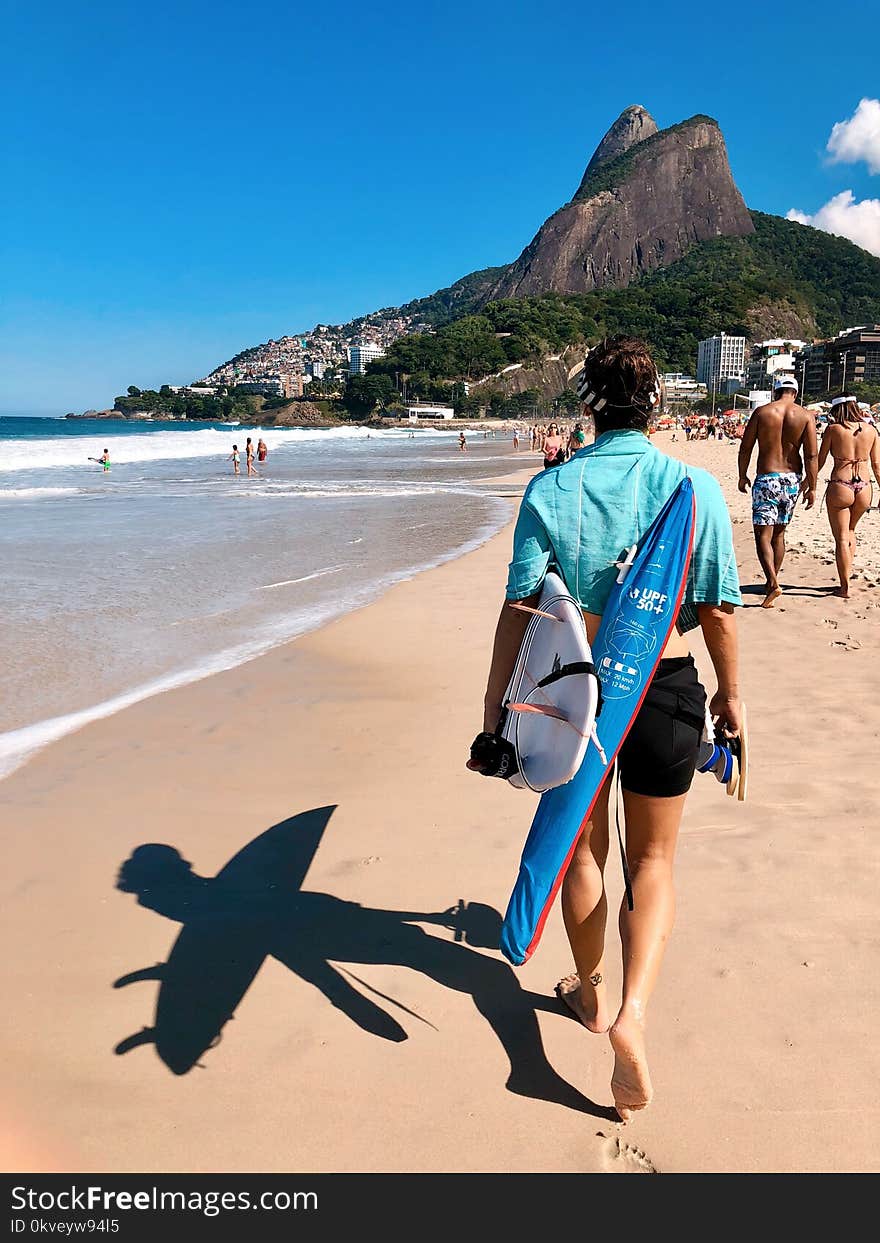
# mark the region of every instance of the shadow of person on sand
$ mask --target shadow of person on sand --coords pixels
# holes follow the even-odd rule
[[[777,598],[776,605],[784,604],[785,597],[792,597],[822,599],[826,598],[836,590],[835,585],[790,584],[780,583],[783,592],[783,596]],[[759,585],[741,585],[741,594],[745,596],[755,596],[766,597],[767,589],[764,584]],[[747,604],[743,607],[750,608],[761,607],[757,604]]]
[[[436,913],[374,909],[301,887],[333,810],[332,806],[310,810],[277,824],[246,845],[214,878],[200,877],[171,845],[141,845],[121,867],[116,887],[137,896],[140,904],[184,925],[165,963],[121,976],[114,988],[149,979],[160,982],[154,1025],[123,1040],[115,1049],[118,1055],[145,1044],[154,1044],[159,1057],[174,1074],[185,1075],[216,1042],[269,954],[322,992],[328,1000],[366,1032],[394,1043],[409,1038],[401,1023],[351,982],[413,1019],[432,1027],[428,1020],[335,964],[392,964],[418,970],[445,987],[468,994],[501,1041],[510,1062],[509,1091],[613,1120],[615,1111],[595,1104],[557,1074],[546,1059],[535,1011],[559,1011],[555,1000],[524,991],[512,969],[498,959],[475,950],[498,947],[502,917],[493,908],[474,902]],[[418,923],[454,930],[453,941],[424,932]]]

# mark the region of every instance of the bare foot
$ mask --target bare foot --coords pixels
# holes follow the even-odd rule
[[[633,1112],[645,1108],[652,1100],[653,1090],[647,1064],[642,1026],[634,1016],[621,1013],[609,1031],[610,1041],[615,1054],[615,1062],[611,1085],[616,1109],[623,1123],[628,1121]]]
[[[833,593],[836,597],[844,599],[849,599],[849,587],[839,586],[841,587],[836,588]]]
[[[775,588],[769,589],[761,605],[762,608],[770,608],[774,607],[774,602],[782,595],[782,591],[780,587],[776,586]]]
[[[591,977],[586,990],[582,989],[580,978],[576,973],[562,979],[555,987],[556,995],[588,1030],[596,1034],[601,1034],[607,1031],[609,1026],[605,996],[605,988],[601,975]]]

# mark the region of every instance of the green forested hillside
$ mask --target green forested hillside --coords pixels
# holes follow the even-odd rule
[[[433,326],[475,311],[485,299],[489,291],[504,271],[505,267],[491,267],[468,274],[449,287],[426,297],[414,300],[399,308],[397,313],[410,315]]]
[[[830,335],[849,325],[880,322],[880,260],[844,239],[778,217],[752,213],[757,232],[746,238],[722,238],[695,246],[683,259],[624,289],[580,295],[549,295],[487,303],[478,313],[455,314],[433,334],[416,334],[400,339],[370,370],[390,376],[407,375],[410,395],[432,391],[438,381],[478,379],[497,372],[512,362],[533,362],[570,344],[620,332],[643,336],[653,346],[662,369],[694,371],[698,339],[720,331],[754,336],[750,321],[763,308],[762,323],[776,315],[790,324],[814,325],[820,335]],[[790,327],[773,328],[772,322],[763,328],[764,335],[793,334]]]

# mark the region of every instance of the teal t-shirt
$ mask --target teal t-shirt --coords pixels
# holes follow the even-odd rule
[[[742,604],[729,515],[719,484],[709,472],[690,467],[660,452],[643,433],[629,429],[603,433],[593,444],[575,453],[568,462],[538,474],[524,493],[515,529],[513,558],[508,569],[507,599],[522,599],[539,590],[550,563],[556,563],[570,591],[584,610],[601,616],[618,572],[616,564],[625,549],[637,543],[686,474],[692,479],[696,502],[696,531],[685,596],[679,616],[679,629],[686,632],[697,624],[696,604]]]

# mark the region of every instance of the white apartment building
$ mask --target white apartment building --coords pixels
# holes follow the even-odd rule
[[[730,391],[730,381],[741,382],[745,379],[746,365],[746,338],[722,333],[699,342],[698,351],[697,379],[711,389]]]
[[[259,379],[238,382],[235,387],[241,392],[269,397],[286,397],[283,379],[277,376],[273,377],[267,376]]]
[[[364,374],[369,363],[383,357],[386,351],[383,347],[372,344],[356,344],[349,347],[349,371],[352,376]]]

